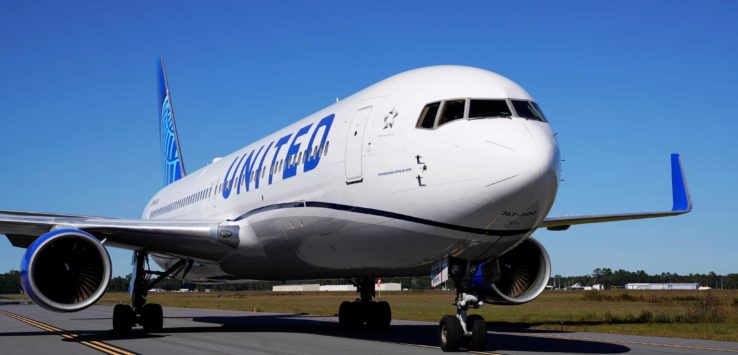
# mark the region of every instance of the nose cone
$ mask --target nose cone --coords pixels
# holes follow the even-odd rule
[[[550,127],[547,123],[532,120],[516,119],[518,127],[508,132],[516,138],[507,142],[509,148],[502,161],[495,162],[488,172],[489,182],[485,185],[489,202],[483,209],[486,213],[485,228],[500,230],[519,230],[535,228],[547,215],[555,199],[559,178],[559,152],[557,144]]]
[[[557,143],[550,127],[547,123],[532,120],[528,120],[523,123],[530,136],[530,150],[532,153],[525,159],[525,165],[531,178],[534,182],[543,178],[551,177],[549,175],[554,174],[557,182],[560,169],[560,155]]]
[[[552,206],[555,198],[558,186],[560,166],[560,156],[558,146],[550,127],[547,123],[527,119],[523,124],[530,135],[530,154],[520,157],[523,170],[518,177],[512,184],[517,191],[518,198],[507,207],[518,213],[518,218],[502,222],[508,225],[515,224],[520,228],[534,228],[545,218]]]

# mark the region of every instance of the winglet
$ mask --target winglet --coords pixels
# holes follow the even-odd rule
[[[672,185],[673,203],[672,212],[688,212],[692,210],[692,201],[688,189],[684,172],[679,154],[671,154]]]

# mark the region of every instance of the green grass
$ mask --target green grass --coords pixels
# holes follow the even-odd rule
[[[535,301],[519,306],[486,305],[480,309],[471,312],[483,315],[492,329],[496,327],[519,327],[523,328],[627,334],[733,341],[738,341],[738,291],[622,291],[546,291]],[[341,301],[354,299],[357,294],[352,292],[338,293],[316,292],[294,293],[250,292],[213,292],[209,293],[158,293],[150,295],[149,302],[160,303],[165,306],[179,307],[326,315],[335,315]],[[454,293],[437,291],[384,292],[381,299],[391,302],[394,319],[437,321],[445,314],[453,313]],[[101,303],[126,303],[128,295],[124,293],[105,294]]]

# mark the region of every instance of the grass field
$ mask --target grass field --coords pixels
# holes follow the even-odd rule
[[[506,306],[488,305],[471,312],[483,315],[491,328],[506,327],[627,334],[734,341],[738,341],[738,290],[690,291],[615,291],[546,291],[535,301],[519,306]],[[210,293],[155,293],[149,295],[149,302],[160,303],[164,306],[270,312],[301,313],[323,315],[335,315],[341,301],[354,299],[357,293],[312,292],[298,293],[246,292],[214,292]],[[393,319],[438,321],[444,314],[454,313],[452,292],[419,291],[415,292],[385,292],[380,297],[392,303]],[[103,296],[102,303],[127,303],[127,293],[110,293]],[[6,296],[16,298],[22,296]]]

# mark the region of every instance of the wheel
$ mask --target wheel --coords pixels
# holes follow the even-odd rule
[[[133,325],[134,317],[133,309],[130,305],[118,304],[114,307],[113,314],[113,331],[121,333],[125,333],[130,331]]]
[[[350,313],[351,314],[350,321],[350,327],[361,327],[365,322],[367,318],[366,315],[367,315],[366,308],[363,303],[359,301],[351,302]]]
[[[363,323],[364,309],[363,305],[359,302],[355,301],[353,302],[345,301],[340,304],[339,310],[339,325],[344,328],[353,328],[360,327]]]
[[[145,304],[143,307],[141,317],[142,315],[142,320],[144,331],[149,332],[157,332],[162,330],[163,326],[163,313],[161,305],[157,304]]]
[[[385,329],[389,327],[391,320],[391,309],[389,304],[385,300],[380,302],[372,302],[367,306],[369,306],[367,314],[367,324],[370,328],[377,329]]]
[[[467,317],[467,330],[471,331],[472,335],[467,340],[467,346],[466,346],[469,351],[479,351],[484,350],[486,343],[487,333],[486,324],[484,318],[478,315],[471,315]]]
[[[366,303],[362,304],[364,311],[365,319],[367,327],[373,329],[380,329],[380,315],[378,311],[378,303],[373,301]]]
[[[392,317],[391,308],[388,302],[384,301],[380,301],[375,308],[376,314],[378,315],[377,326],[378,329],[384,329],[388,328],[391,322]]]
[[[345,301],[340,304],[339,311],[339,326],[343,328],[347,328],[351,326],[352,322],[352,307],[351,302]]]
[[[439,324],[439,345],[444,352],[457,351],[461,346],[463,339],[463,331],[461,323],[457,317],[453,315],[446,315],[441,320]]]

